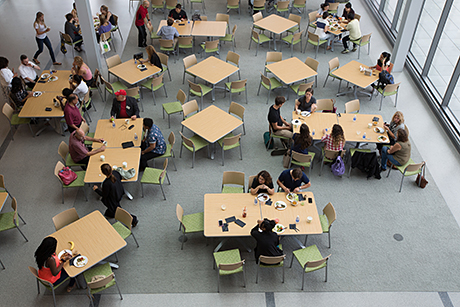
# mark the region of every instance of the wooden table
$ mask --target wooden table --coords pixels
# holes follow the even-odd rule
[[[113,128],[112,124],[109,119],[102,119],[98,120],[97,125],[95,132],[94,138],[98,139],[103,138],[107,143],[106,148],[121,148],[124,142],[132,141],[135,147],[140,147],[141,143],[142,134],[143,126],[143,118],[138,118],[135,120],[129,120],[129,124],[126,123],[126,119],[115,119],[116,128]],[[92,147],[95,149],[100,148],[102,144],[94,141]],[[138,137],[138,140],[133,139],[136,133]],[[132,125],[135,126],[130,130],[127,128]]]
[[[257,26],[273,33],[275,37],[274,42],[274,50],[276,50],[276,35],[279,34],[281,39],[281,34],[291,28],[298,25],[298,23],[288,19],[275,14],[273,14],[254,23],[254,26]]]
[[[82,273],[121,249],[126,246],[126,242],[117,232],[102,214],[96,210],[89,214],[51,234],[50,236],[58,240],[56,254],[65,249],[69,249],[69,241],[73,241],[75,245],[75,251],[88,258],[88,262],[85,266],[78,268],[74,266],[70,266],[68,261],[64,264],[64,268],[70,277],[74,277]]]
[[[320,140],[323,134],[322,133],[323,129],[327,128],[330,129],[333,125],[337,123],[337,115],[334,113],[325,113],[317,112],[311,113],[310,117],[305,117],[297,114],[294,110],[292,113],[292,119],[299,119],[303,123],[307,124],[312,135],[312,138],[316,140]],[[300,133],[300,124],[299,127],[293,129],[293,133]]]
[[[71,70],[58,70],[57,72],[52,74],[51,76],[57,76],[58,78],[57,80],[53,81],[49,81],[49,78],[45,79],[46,83],[41,83],[37,82],[33,89],[33,91],[51,92],[57,92],[60,94],[54,93],[57,95],[62,95],[61,93],[64,88],[68,88],[70,87],[69,82],[69,78],[71,74]],[[41,74],[48,73],[49,75],[49,70],[45,70]],[[40,82],[43,79],[39,79]]]
[[[204,60],[188,68],[186,71],[212,84],[212,100],[215,101],[215,92],[216,84],[220,82],[226,78],[230,76],[239,70],[239,68],[233,65],[215,57],[211,56]]]
[[[122,162],[127,162],[127,166],[126,170],[133,168],[136,170],[136,175],[132,178],[128,180],[123,180],[123,182],[134,182],[138,180],[138,171],[140,159],[141,152],[141,148],[129,148],[125,149],[119,148],[106,148],[105,151],[90,157],[85,176],[84,183],[99,183],[103,182],[106,177],[101,171],[100,166],[105,163],[109,163],[113,168],[113,166],[122,167]],[[105,155],[105,161],[101,161],[100,155]]]
[[[223,21],[194,21],[192,30],[191,35],[197,37],[195,36],[204,37],[225,37],[226,33],[227,26],[227,22]]]
[[[151,65],[148,62],[146,66],[145,64],[147,70],[143,71],[137,68],[137,65],[135,64],[133,59],[132,59],[109,69],[109,73],[110,73],[122,79],[126,82],[132,85],[135,85],[142,81],[151,77],[161,71],[157,66]]]
[[[327,21],[330,22],[326,25],[329,26],[330,31],[329,29],[328,33],[334,34],[336,36],[345,33],[340,30],[346,29],[346,23],[344,23],[341,21],[339,21],[335,18],[328,18]],[[332,31],[333,26],[332,27],[331,23],[334,25],[337,24],[336,30],[334,31]],[[317,21],[316,21],[312,23],[316,25]]]
[[[347,142],[366,142],[379,143],[377,138],[382,135],[387,136],[387,133],[382,134],[374,131],[374,127],[379,127],[383,129],[383,120],[381,115],[364,114],[348,114],[342,113],[338,120],[344,131],[344,135]],[[378,117],[379,119],[377,126],[368,127],[369,122],[371,124],[374,117]],[[355,115],[356,115],[356,121],[352,121]],[[365,132],[366,136],[364,139],[363,137]]]
[[[291,57],[291,58],[270,64],[266,65],[266,68],[285,84],[289,86],[290,85],[296,82],[310,78],[318,74],[315,71],[299,59],[296,57]]]
[[[177,23],[179,22],[174,22],[173,27],[176,28],[179,33],[180,36],[190,36],[192,32],[192,28],[193,22],[189,20]],[[157,30],[157,34],[162,27],[167,25],[167,20],[161,20]]]
[[[372,76],[365,76],[363,72],[360,71],[360,65],[368,69],[368,66],[360,63],[354,60],[332,72],[332,74],[344,80],[353,84],[353,90],[340,93],[336,95],[339,96],[344,95],[353,91],[355,99],[358,99],[357,94],[357,88],[359,87],[364,89],[379,79],[378,75],[374,69]],[[366,92],[361,91],[359,92],[365,94],[369,96],[372,94]]]

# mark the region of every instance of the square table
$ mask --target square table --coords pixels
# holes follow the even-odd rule
[[[285,84],[288,86],[296,82],[310,78],[317,75],[317,72],[315,71],[299,59],[296,57],[291,57],[291,58],[270,64],[266,65],[266,68]]]
[[[125,149],[119,148],[107,148],[99,154],[94,155],[90,157],[85,176],[84,181],[86,183],[101,183],[105,180],[106,176],[101,172],[100,166],[105,163],[109,163],[113,168],[113,166],[122,167],[122,162],[127,162],[127,169],[134,168],[136,171],[136,175],[132,178],[128,180],[123,180],[123,182],[136,182],[138,179],[138,171],[141,153],[141,148],[129,148]],[[105,155],[105,161],[101,161],[100,155]]]
[[[126,246],[126,242],[101,213],[97,210],[89,214],[49,235],[58,241],[56,251],[58,253],[65,249],[69,249],[69,241],[73,241],[75,245],[75,251],[88,258],[88,262],[85,266],[78,268],[74,266],[70,266],[67,261],[63,267],[70,277],[74,277],[82,273],[121,249]]]
[[[364,89],[379,79],[378,75],[375,70],[373,72],[371,76],[365,76],[363,72],[360,71],[360,65],[368,69],[368,66],[360,63],[354,60],[332,72],[332,74],[348,82],[353,84],[353,90],[340,93],[336,95],[339,96],[344,95],[353,91],[355,99],[357,99],[357,88],[359,87]],[[365,94],[369,96],[372,94],[366,92],[361,91],[359,92]]]
[[[176,28],[179,33],[180,36],[190,36],[192,31],[192,29],[193,21],[188,20],[188,21],[179,22],[175,22],[173,23],[173,27]],[[167,25],[167,20],[163,19],[164,20],[161,20],[156,33],[158,33],[158,32],[162,27]]]
[[[337,115],[334,113],[325,113],[317,112],[311,113],[311,115],[307,117],[302,116],[297,114],[293,110],[292,115],[292,119],[299,119],[303,123],[307,124],[314,140],[319,140],[323,137],[322,131],[326,128],[330,129],[333,125],[337,123]],[[293,133],[300,133],[300,124],[299,127],[293,129]]]
[[[135,85],[147,79],[160,72],[161,72],[160,68],[154,65],[150,65],[148,62],[146,66],[145,64],[147,70],[142,71],[136,67],[139,65],[134,63],[134,58],[125,62],[110,68],[108,72],[120,78],[131,85]]]
[[[298,26],[298,23],[288,19],[275,14],[273,14],[254,23],[254,25],[271,32],[274,33],[275,37],[274,42],[274,50],[276,50],[276,36],[277,34],[281,36],[282,33],[293,27]]]
[[[107,142],[106,148],[121,148],[124,142],[132,141],[135,147],[140,147],[142,139],[143,123],[143,118],[138,118],[135,120],[129,120],[129,124],[127,124],[126,119],[114,119],[116,128],[113,128],[112,123],[109,119],[102,119],[98,120],[94,136],[97,139],[101,138]],[[92,147],[95,149],[100,148],[102,144],[94,141]],[[134,124],[134,127],[130,130],[127,128]],[[135,135],[136,133],[139,139],[135,140]]]
[[[61,93],[64,88],[69,88],[70,86],[69,82],[69,78],[71,74],[71,70],[58,70],[58,71],[52,74],[51,76],[58,77],[58,79],[54,81],[49,81],[50,77],[45,79],[46,83],[41,83],[37,82],[34,87],[32,91],[53,92],[59,92],[58,96],[59,95],[63,95]],[[49,74],[49,71],[44,71],[43,70],[42,75],[46,73]],[[39,81],[43,81],[40,77]]]
[[[226,78],[230,76],[239,70],[239,68],[231,64],[224,61],[213,56],[210,56],[204,60],[186,69],[186,71],[212,84],[212,101],[215,101],[215,92],[216,84],[220,82]]]
[[[193,26],[193,28],[191,34],[192,36],[207,37],[225,37],[227,29],[227,22],[223,21],[194,21]]]
[[[374,127],[379,127],[383,129],[383,120],[381,115],[363,114],[348,114],[342,113],[340,118],[338,118],[338,122],[342,127],[344,131],[344,137],[347,142],[357,142],[380,143],[377,138],[382,135],[388,136],[386,133],[382,134],[374,131]],[[367,124],[371,123],[374,116],[379,118],[378,124],[369,128]],[[356,116],[356,121],[353,121],[354,116]],[[365,132],[366,136],[364,139],[363,137]],[[390,142],[381,142],[386,144]]]

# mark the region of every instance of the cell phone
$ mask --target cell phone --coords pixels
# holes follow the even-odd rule
[[[312,198],[310,196],[308,199],[308,203],[312,203]]]
[[[52,108],[48,107],[47,108],[46,106],[45,111],[52,111]]]
[[[219,227],[222,227],[223,225],[223,220],[219,220],[218,223]]]
[[[135,127],[134,126],[134,125],[132,125],[127,128],[130,130]]]

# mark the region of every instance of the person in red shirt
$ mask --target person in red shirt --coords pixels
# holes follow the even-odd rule
[[[149,29],[152,27],[150,19],[148,15],[148,7],[150,6],[150,2],[146,0],[144,0],[142,4],[137,11],[136,16],[135,24],[138,30],[138,47],[145,47],[147,46],[146,41],[147,33],[145,27],[146,24]]]
[[[116,97],[113,101],[111,112],[111,118],[130,118],[134,120],[139,117],[139,110],[138,105],[136,100],[132,97],[127,96],[126,90],[120,90],[115,93]]]

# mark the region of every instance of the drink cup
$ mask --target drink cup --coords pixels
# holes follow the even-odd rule
[[[100,158],[103,163],[105,160],[105,156],[103,155],[101,155]]]
[[[122,162],[123,168],[127,168],[127,162],[123,162],[123,164]]]
[[[310,216],[308,216],[307,219],[307,223],[311,223],[311,222],[313,218]]]
[[[221,205],[222,212],[223,211],[227,210],[226,209],[226,206],[225,205]]]
[[[372,123],[369,123],[368,126],[369,129],[372,128]]]

